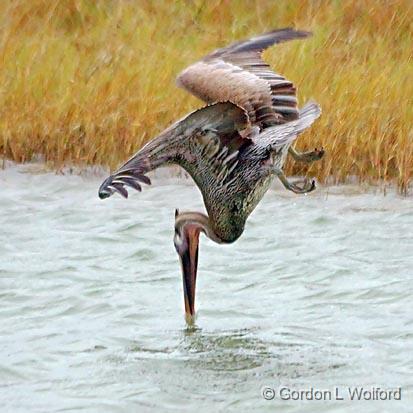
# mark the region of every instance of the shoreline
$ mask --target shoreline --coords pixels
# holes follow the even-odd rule
[[[362,178],[355,176],[350,176],[343,182],[337,182],[337,178],[331,177],[324,182],[320,182],[316,180],[317,189],[314,193],[321,192],[327,195],[343,194],[354,195],[367,194],[384,195],[393,194],[402,198],[413,198],[413,183],[407,189],[407,193],[401,193],[397,185],[396,180],[384,182],[363,182]],[[101,178],[102,180],[110,174],[109,168],[99,165],[92,166],[88,165],[81,166],[77,165],[67,166],[57,169],[40,160],[23,163],[17,163],[6,159],[0,169],[0,177],[5,174],[13,175],[15,173],[31,174],[35,175],[50,174],[60,176],[78,176],[84,179],[90,178],[95,179]],[[195,186],[195,185],[188,173],[178,166],[173,165],[160,168],[154,171],[149,172],[148,176],[154,181],[153,185],[166,185],[179,183],[183,185]],[[296,196],[283,189],[283,187],[275,178],[269,190],[275,190],[295,198]],[[299,179],[305,176],[293,175],[288,178],[295,179]]]

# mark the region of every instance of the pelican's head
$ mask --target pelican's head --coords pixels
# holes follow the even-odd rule
[[[195,292],[197,272],[199,243],[199,237],[201,230],[209,238],[215,242],[220,244],[225,242],[215,234],[208,216],[198,212],[179,212],[176,208],[175,213],[175,226],[174,245],[180,259],[183,277],[184,296],[186,319],[189,324],[193,324],[195,317]]]

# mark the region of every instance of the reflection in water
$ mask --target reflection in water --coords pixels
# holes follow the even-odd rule
[[[186,328],[183,317],[181,274],[172,242],[174,208],[203,210],[201,198],[191,185],[165,181],[125,200],[114,197],[104,203],[95,196],[101,178],[21,173],[25,166],[0,171],[1,203],[0,226],[0,324],[0,401],[6,411],[45,412],[70,411],[103,412],[146,411],[204,412],[215,411],[283,411],[300,412],[326,411],[345,412],[351,408],[349,401],[338,404],[287,404],[281,400],[265,401],[261,396],[262,386],[290,385],[294,388],[348,386],[406,387],[403,403],[383,405],[383,410],[408,411],[413,337],[409,333],[413,320],[410,308],[413,285],[410,274],[413,263],[412,199],[359,193],[348,187],[320,190],[305,197],[292,196],[284,191],[270,191],[248,221],[244,235],[234,245],[222,247],[202,238],[197,287],[198,318],[193,328]],[[362,411],[377,411],[378,404],[365,404]]]
[[[213,333],[203,333],[202,328],[190,331],[186,330],[184,338],[181,343],[182,344],[181,351],[185,352],[189,355],[195,355],[192,359],[200,364],[202,368],[222,371],[245,370],[259,367],[272,355],[268,352],[265,344],[255,337],[247,330],[225,331],[221,331]]]
[[[273,341],[263,341],[254,333],[254,329],[224,330],[213,332],[204,332],[201,328],[191,327],[185,329],[174,337],[174,347],[154,348],[143,347],[136,343],[128,347],[128,351],[133,352],[138,359],[169,358],[171,354],[176,358],[199,370],[214,370],[224,372],[253,370],[255,374],[259,374],[260,369],[268,370],[271,366],[273,376],[282,379],[286,379],[310,376],[316,372],[320,373],[332,369],[346,367],[345,363],[335,362],[334,358],[338,359],[342,350],[337,346],[333,348],[320,348],[303,343],[291,343],[291,333],[280,333],[273,336]]]

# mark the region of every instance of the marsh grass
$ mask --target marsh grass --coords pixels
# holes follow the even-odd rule
[[[339,183],[354,175],[362,182],[396,181],[400,190],[406,192],[413,174],[413,46],[413,2],[409,0],[329,1],[325,0],[189,1],[109,1],[63,0],[52,2],[45,0],[3,0],[0,5],[0,152],[4,158],[25,162],[40,154],[50,166],[57,168],[69,164],[100,164],[115,167],[174,120],[203,104],[174,85],[174,78],[180,70],[206,53],[231,41],[280,27],[291,26],[314,31],[314,36],[306,41],[291,42],[272,48],[265,53],[265,59],[277,70],[296,83],[301,103],[313,97],[322,105],[323,117],[297,141],[297,148],[325,147],[326,158],[308,168],[290,161],[285,167],[288,174],[311,174],[323,181],[329,177]]]

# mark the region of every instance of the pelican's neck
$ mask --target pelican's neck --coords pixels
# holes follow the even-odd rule
[[[197,212],[181,212],[176,215],[175,222],[175,226],[182,229],[186,232],[191,229],[193,229],[199,232],[201,231],[205,233],[210,239],[219,244],[223,242],[215,233],[213,229],[209,218],[204,214]]]

